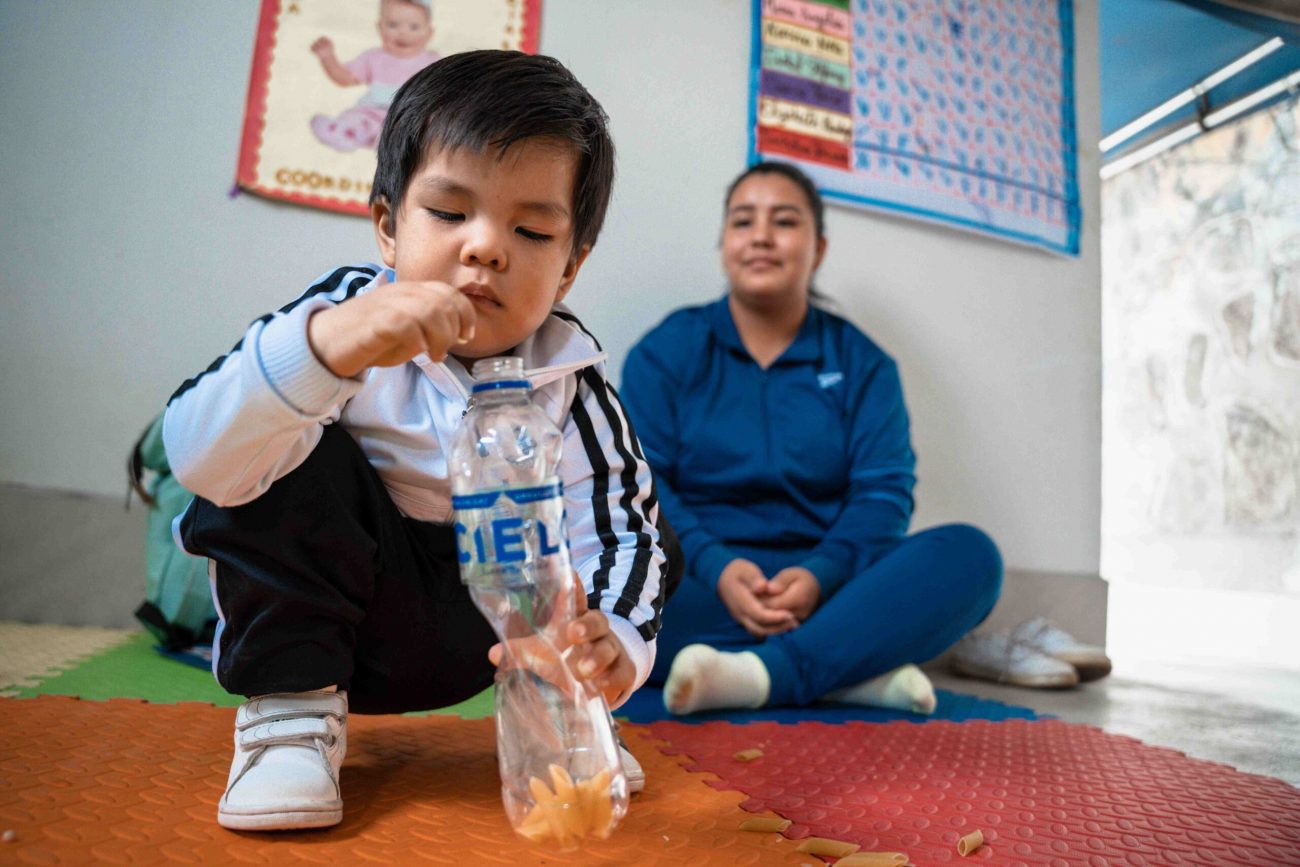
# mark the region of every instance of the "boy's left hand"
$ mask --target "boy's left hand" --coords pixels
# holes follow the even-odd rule
[[[610,705],[634,683],[636,675],[635,667],[627,655],[623,644],[610,629],[608,619],[603,612],[588,610],[585,592],[575,573],[576,618],[567,625],[563,639],[566,643],[561,647],[575,676],[600,690]],[[499,642],[489,649],[489,660],[495,665],[500,665],[502,658],[502,647]],[[529,659],[526,645],[537,639],[520,639],[522,646],[517,650]],[[540,662],[542,657],[535,656],[533,662]]]
[[[576,675],[602,691],[609,706],[632,685],[636,676],[635,668],[622,643],[610,629],[608,619],[603,612],[588,610],[585,594],[579,581],[577,588],[578,617],[568,626],[566,638],[571,642],[570,662]]]

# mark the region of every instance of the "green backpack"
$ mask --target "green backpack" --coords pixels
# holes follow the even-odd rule
[[[217,616],[211,595],[206,559],[187,554],[174,543],[171,527],[173,519],[187,508],[193,497],[171,474],[162,439],[162,415],[159,415],[137,441],[128,460],[127,468],[129,484],[149,509],[145,539],[146,597],[134,615],[168,651],[179,651],[212,642]],[[145,484],[146,470],[153,477]]]

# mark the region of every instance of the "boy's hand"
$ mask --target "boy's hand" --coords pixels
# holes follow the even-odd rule
[[[373,366],[397,366],[424,352],[434,361],[443,361],[449,350],[470,340],[474,335],[475,311],[469,299],[447,284],[436,282],[398,282],[380,285],[366,293],[312,315],[308,324],[308,340],[313,353],[335,376],[352,377]]]
[[[584,589],[575,572],[576,618],[568,624],[560,648],[575,676],[600,690],[610,705],[635,682],[635,666],[628,657],[622,643],[610,629],[608,620],[604,612],[588,610]],[[551,645],[534,637],[512,640],[512,653],[526,665],[537,669],[546,678],[548,666],[556,663]],[[488,655],[493,665],[500,665],[503,657],[502,645],[498,643],[489,648]],[[559,677],[558,673],[552,672],[550,677]]]
[[[578,617],[568,625],[566,638],[573,644],[569,659],[576,676],[602,691],[609,706],[635,682],[635,667],[627,655],[623,644],[610,629],[608,620],[604,612],[588,610],[585,594],[579,582],[577,594]]]
[[[736,558],[725,567],[719,578],[717,592],[731,615],[748,632],[756,637],[763,637],[788,631],[799,624],[795,616],[790,610],[772,607],[765,599],[775,592],[759,567],[752,562],[742,558]]]
[[[781,570],[769,583],[769,597],[765,603],[769,608],[788,611],[801,623],[810,617],[820,600],[820,585],[813,573],[804,567],[795,566]]]

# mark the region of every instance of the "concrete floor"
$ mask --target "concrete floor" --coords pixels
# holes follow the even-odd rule
[[[1096,726],[1110,733],[1128,735],[1150,744],[1173,748],[1192,757],[1227,764],[1242,771],[1276,777],[1300,788],[1300,672],[1262,668],[1139,662],[1120,659],[1110,677],[1068,690],[1033,690],[966,679],[930,665],[926,667],[936,686],[1030,708],[1070,722]]]
[[[1300,787],[1300,671],[1264,667],[1197,664],[1161,665],[1118,659],[1111,677],[1067,691],[1030,690],[955,677],[936,665],[926,666],[937,686],[1032,708],[1040,712],[1178,750],[1197,758],[1225,763],[1243,771],[1277,777]],[[132,613],[144,593],[143,558],[144,509],[137,503],[127,512],[121,500],[0,484],[0,620],[110,627],[134,627]]]

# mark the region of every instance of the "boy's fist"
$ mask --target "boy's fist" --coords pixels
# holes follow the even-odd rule
[[[578,617],[569,624],[566,637],[572,644],[569,660],[577,676],[602,691],[608,704],[612,705],[635,681],[635,667],[627,655],[623,644],[610,629],[608,619],[602,611],[588,611],[585,595],[579,583],[578,594]]]
[[[635,666],[628,657],[622,643],[610,629],[608,620],[604,612],[588,610],[583,587],[575,572],[576,618],[568,624],[557,648],[548,641],[533,636],[511,640],[512,653],[523,665],[534,668],[541,676],[559,680],[562,675],[550,668],[560,662],[554,658],[555,649],[559,650],[575,676],[600,690],[610,706],[632,685],[636,678]],[[493,665],[500,666],[503,656],[503,646],[499,643],[489,648],[488,655]]]
[[[399,282],[380,285],[370,291],[312,315],[308,325],[308,340],[313,353],[337,377],[352,377],[373,366],[397,366],[424,352],[435,362],[443,360],[451,349],[472,339],[474,334],[475,312],[471,301],[448,284],[431,282]]]

